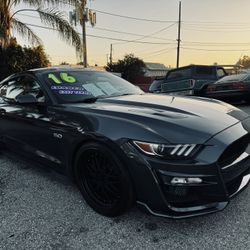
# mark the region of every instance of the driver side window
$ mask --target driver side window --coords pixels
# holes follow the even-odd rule
[[[18,77],[10,79],[1,89],[1,96],[5,97],[6,99],[16,101],[14,100],[18,97],[16,96],[30,94],[37,98],[38,102],[44,102],[45,98],[43,93],[39,85],[32,77],[26,76],[20,76],[22,77]]]

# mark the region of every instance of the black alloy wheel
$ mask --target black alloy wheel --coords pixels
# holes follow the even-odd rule
[[[112,151],[105,146],[94,143],[88,143],[81,147],[76,159],[75,172],[76,179],[78,186],[86,201],[95,211],[103,215],[111,217],[118,216],[124,213],[129,208],[130,208],[134,200],[133,190],[129,175],[122,163]]]

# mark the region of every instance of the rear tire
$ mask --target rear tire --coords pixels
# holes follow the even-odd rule
[[[77,155],[74,170],[76,181],[79,188],[88,205],[92,207],[97,212],[105,216],[112,217],[118,216],[126,212],[131,207],[134,202],[134,194],[131,181],[127,170],[119,158],[106,146],[96,143],[87,143],[81,147]]]

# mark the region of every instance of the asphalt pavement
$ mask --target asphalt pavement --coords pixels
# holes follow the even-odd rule
[[[242,250],[249,249],[250,243],[250,187],[234,198],[227,208],[221,212],[196,218],[181,220],[172,220],[151,216],[140,211],[136,207],[126,214],[120,217],[112,219],[97,214],[85,203],[76,187],[65,177],[52,171],[18,161],[0,154],[0,249],[72,249],[190,249],[233,249]],[[238,106],[250,114],[250,106]]]

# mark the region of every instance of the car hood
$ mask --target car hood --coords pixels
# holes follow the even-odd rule
[[[109,124],[109,129],[103,129],[102,133],[104,133],[112,127],[112,131],[125,128],[120,134],[124,133],[124,137],[129,137],[130,133],[134,139],[143,140],[151,140],[155,137],[154,141],[167,141],[173,143],[203,143],[218,133],[236,124],[242,120],[247,118],[249,115],[235,107],[220,101],[211,99],[194,97],[188,97],[172,96],[156,94],[144,94],[142,95],[132,95],[99,99],[95,103],[89,104],[80,103],[67,105],[67,107],[74,110],[74,112],[86,113],[98,120],[98,126],[100,131],[102,126],[102,120]],[[124,125],[116,125],[118,120]],[[108,122],[107,119],[112,121]]]

